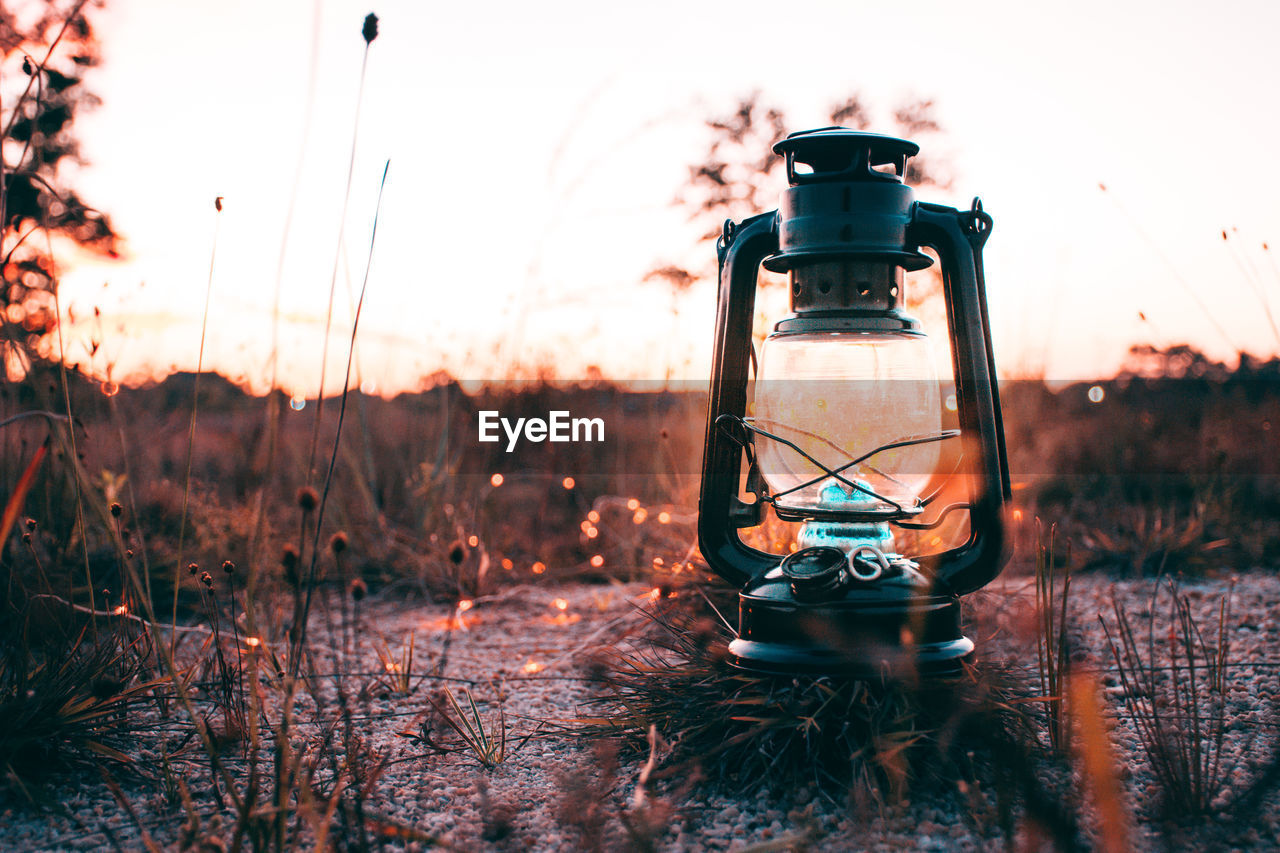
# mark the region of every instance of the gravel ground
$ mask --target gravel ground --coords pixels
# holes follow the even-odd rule
[[[613,770],[610,755],[597,745],[555,734],[555,724],[578,716],[591,692],[582,677],[595,649],[634,637],[646,623],[635,607],[646,599],[646,588],[634,586],[523,587],[506,591],[457,615],[446,607],[375,598],[363,609],[353,670],[378,667],[374,644],[384,639],[396,655],[412,631],[416,640],[415,672],[424,673],[443,663],[443,675],[460,681],[424,680],[410,696],[390,696],[377,687],[352,704],[353,723],[367,750],[388,757],[387,767],[368,795],[368,812],[465,850],[625,848],[628,831],[616,819],[625,811],[634,831],[644,834],[644,814],[657,821],[659,850],[789,849],[808,838],[813,849],[922,850],[1004,849],[995,826],[958,813],[954,799],[925,796],[861,819],[807,790],[746,796],[680,792],[681,784],[641,795],[645,807],[637,808],[638,761],[624,761]],[[1246,819],[1186,821],[1171,834],[1156,817],[1158,788],[1124,703],[1097,614],[1104,614],[1114,633],[1113,599],[1123,603],[1144,643],[1154,583],[1083,575],[1073,581],[1071,616],[1077,665],[1095,672],[1115,721],[1113,731],[1132,849],[1155,849],[1188,844],[1254,849],[1280,848],[1280,798],[1271,794],[1252,805]],[[1252,574],[1183,586],[1207,634],[1222,595],[1231,592],[1232,667],[1226,701],[1230,722],[1223,753],[1233,763],[1223,804],[1261,772],[1274,744],[1270,708],[1280,702],[1280,626],[1270,617],[1280,594],[1280,577]],[[12,799],[0,801],[0,847],[8,849],[138,849],[137,825],[95,779],[80,784],[62,783],[53,794],[63,813],[38,813]],[[469,685],[487,720],[501,704],[510,734],[506,761],[485,771],[469,753],[435,754],[397,732],[417,729],[433,695],[447,682],[458,693]],[[1034,671],[1035,643],[1027,640],[1034,586],[1028,578],[1006,577],[969,599],[982,654]],[[177,846],[184,817],[181,807],[168,804],[160,794],[140,788],[130,796],[141,821],[163,846]],[[333,693],[322,696],[320,714],[309,700],[299,702],[299,719],[332,718],[338,703]],[[197,795],[208,792],[207,774],[194,765],[182,769]],[[205,797],[206,830],[231,825]],[[1158,637],[1167,632],[1168,596],[1155,606]],[[353,693],[374,681],[372,673],[350,675],[346,683]],[[399,839],[388,844],[416,849],[422,843]],[[144,761],[155,758],[148,745],[139,744]],[[312,636],[325,637],[324,621],[318,621]],[[465,627],[446,631],[455,614]]]

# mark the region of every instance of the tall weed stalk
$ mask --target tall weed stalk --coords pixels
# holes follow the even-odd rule
[[[321,372],[313,430],[308,458],[307,473],[308,480],[314,477],[320,426],[322,418],[328,349],[328,339],[331,326],[339,263],[341,257],[350,193],[352,185],[365,78],[370,47],[378,32],[376,15],[370,13],[365,20],[362,32],[365,43],[360,73],[347,176],[332,269],[324,331],[324,338],[321,359]]]
[[[1059,572],[1055,555],[1056,527],[1050,527],[1048,546],[1038,541],[1035,571],[1037,614],[1037,662],[1040,686],[1045,705],[1047,728],[1050,744],[1059,754],[1065,754],[1070,750],[1071,718],[1067,708],[1067,681],[1069,673],[1070,651],[1067,615],[1071,581],[1069,550],[1066,564],[1061,571],[1062,578],[1060,590],[1056,586]]]
[[[313,590],[317,572],[322,524],[336,469],[348,399],[352,364],[354,356],[360,318],[367,289],[370,268],[372,261],[383,194],[390,163],[389,159],[385,165],[380,184],[370,238],[369,251],[351,333],[347,365],[340,402],[339,415],[329,463],[320,496],[313,536],[310,566],[306,583],[306,591],[301,613],[296,613],[294,622],[297,634],[296,648],[299,653],[304,646]],[[294,655],[290,663],[292,676],[297,676],[298,655]]]
[[[171,620],[171,626],[176,628],[179,592],[189,504],[193,455],[194,451],[199,397],[199,383],[203,368],[203,362],[217,251],[218,238],[224,199],[220,196],[215,199],[215,222],[202,320],[200,341],[193,390],[189,423],[185,472],[176,561],[175,560]],[[176,638],[175,630],[171,635],[171,656]]]

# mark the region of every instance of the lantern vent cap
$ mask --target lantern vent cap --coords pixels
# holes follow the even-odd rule
[[[919,153],[919,146],[911,141],[882,134],[855,130],[840,125],[792,133],[772,147],[775,153],[785,156],[789,184],[795,186],[809,183],[833,181],[890,181],[902,183],[906,172],[906,160]]]

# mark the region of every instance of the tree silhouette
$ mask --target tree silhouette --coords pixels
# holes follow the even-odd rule
[[[0,112],[0,347],[0,368],[23,375],[39,363],[53,361],[48,338],[57,327],[56,292],[59,268],[54,259],[56,246],[69,242],[97,254],[116,257],[119,239],[108,218],[90,207],[65,185],[67,166],[83,164],[72,128],[77,116],[101,103],[84,84],[83,76],[100,62],[99,46],[88,17],[89,10],[100,8],[102,2],[11,2],[0,0],[0,66],[4,107]]]
[[[700,259],[699,264],[663,263],[647,273],[646,280],[663,280],[676,290],[685,290],[702,280],[715,278],[713,245],[726,219],[737,220],[775,208],[779,193],[787,184],[783,159],[772,151],[772,145],[792,131],[783,108],[765,103],[758,91],[741,98],[732,112],[706,120],[710,143],[701,161],[689,166],[689,181],[678,193],[674,204],[687,210],[691,221],[703,227],[694,250]],[[942,133],[931,100],[913,100],[896,106],[888,120],[873,127],[872,113],[861,95],[854,93],[829,107],[829,124],[896,135],[916,141]],[[908,162],[906,182],[918,187],[947,188],[951,182],[929,157],[916,156]]]

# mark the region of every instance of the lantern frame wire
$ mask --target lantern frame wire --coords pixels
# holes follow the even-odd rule
[[[754,469],[757,464],[754,442],[734,432],[727,424],[732,424],[753,436],[759,436],[787,447],[821,470],[823,474],[788,489],[775,493],[769,492],[767,485],[762,483],[756,492],[758,498],[778,509],[777,499],[831,478],[892,508],[890,512],[867,510],[841,513],[847,516],[881,519],[891,515],[908,516],[920,513],[941,494],[942,486],[923,498],[916,498],[916,504],[909,507],[880,494],[867,486],[844,477],[843,472],[884,451],[961,437],[961,430],[944,430],[930,435],[912,436],[882,445],[835,468],[829,467],[791,441],[759,426],[750,418],[725,413],[716,418],[716,427],[747,453],[749,465]],[[910,522],[903,520],[890,520],[896,525],[910,529],[933,529],[940,525],[946,516],[955,511],[971,508],[968,502],[948,504],[933,521]],[[787,427],[824,443],[841,453],[850,455],[847,451],[824,437],[795,427]],[[961,454],[952,473],[958,471],[963,458]]]

